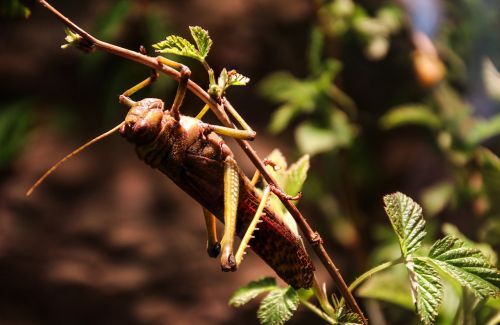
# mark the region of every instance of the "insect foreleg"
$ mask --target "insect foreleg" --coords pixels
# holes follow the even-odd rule
[[[210,212],[207,209],[203,208],[203,212],[206,224],[207,234],[207,252],[209,256],[214,258],[218,256],[220,252],[221,248],[220,244],[217,240],[216,221],[216,217]]]
[[[237,210],[239,198],[239,179],[238,168],[235,161],[232,157],[227,157],[224,163],[224,231],[221,247],[222,252],[221,261],[221,267],[223,271],[236,271],[236,263],[233,252],[233,246],[236,227],[237,214]]]
[[[132,107],[135,103],[130,97],[131,96],[138,91],[148,86],[154,82],[159,76],[158,72],[154,70],[153,71],[152,75],[141,82],[122,93],[119,97],[120,102],[128,107]]]

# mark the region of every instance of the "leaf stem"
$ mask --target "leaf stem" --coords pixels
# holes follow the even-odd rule
[[[386,262],[375,267],[367,271],[360,276],[354,281],[352,283],[349,287],[349,290],[353,291],[354,290],[364,281],[368,278],[372,276],[376,273],[380,272],[393,266],[399,264],[403,263],[404,261],[403,257],[390,261]]]
[[[375,267],[367,271],[360,276],[354,281],[353,281],[349,287],[349,290],[352,292],[364,281],[366,280],[375,274],[382,271],[387,269],[395,265],[400,264],[404,262],[404,258],[400,256],[400,258],[390,261],[386,262]],[[343,296],[340,302],[340,305],[342,305],[344,301],[344,297]]]
[[[335,325],[336,323],[333,319],[320,309],[305,299],[299,297],[300,302],[307,308],[315,314],[324,320],[329,324]]]
[[[283,196],[279,198],[293,217],[301,229],[309,243],[329,273],[333,281],[345,299],[349,308],[360,316],[364,324],[368,323],[355,299],[349,290],[345,282],[338,269],[324,247],[323,242],[318,232],[314,231],[301,213],[293,203]],[[44,0],[38,0],[39,3],[53,14],[68,27],[93,44],[95,48],[149,67],[162,72],[173,79],[177,81],[181,78],[180,72],[161,63],[155,58],[133,51],[99,40],[88,33],[70,20]],[[223,106],[210,97],[208,93],[197,84],[190,79],[187,85],[188,89],[210,107],[217,118],[224,126],[234,128],[235,126],[231,121],[225,112]],[[273,185],[280,189],[277,182],[274,178],[267,170],[263,162],[248,141],[237,139],[237,142],[268,183]],[[224,106],[230,105],[226,99]]]

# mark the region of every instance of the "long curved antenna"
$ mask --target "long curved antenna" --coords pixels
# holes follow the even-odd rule
[[[30,196],[37,187],[53,172],[62,164],[66,161],[80,152],[93,144],[115,132],[122,126],[124,122],[122,122],[116,126],[112,129],[100,135],[81,146],[63,158],[43,174],[31,187],[27,192],[25,196]]]

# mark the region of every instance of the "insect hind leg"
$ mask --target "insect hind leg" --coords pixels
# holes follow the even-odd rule
[[[232,157],[227,157],[224,163],[224,232],[221,244],[221,249],[222,253],[221,258],[221,267],[223,271],[236,271],[237,266],[233,251],[233,247],[236,228],[237,212],[239,197],[239,179],[238,168],[235,161]]]

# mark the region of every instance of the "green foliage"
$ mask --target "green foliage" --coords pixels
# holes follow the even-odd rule
[[[359,315],[350,311],[343,307],[339,307],[341,308],[338,308],[334,316],[335,320],[335,324],[342,325],[358,325],[363,323]]]
[[[294,312],[298,308],[299,302],[299,293],[291,287],[283,288],[277,286],[274,278],[267,277],[257,281],[253,281],[237,290],[230,299],[229,304],[235,307],[240,307],[256,297],[260,294],[268,292],[266,296],[261,302],[257,314],[260,324],[277,325],[283,324],[292,317]]]
[[[31,11],[28,7],[24,5],[18,0],[1,0],[0,5],[0,17],[12,18],[16,19],[17,18],[29,18]]]
[[[224,67],[220,74],[217,82],[218,90],[220,93],[224,93],[226,89],[230,87],[231,86],[245,86],[251,80],[247,77],[243,76],[243,75],[236,72],[235,70],[228,71]]]
[[[259,86],[261,93],[276,103],[282,105],[272,114],[269,130],[274,133],[282,132],[298,115],[303,114],[313,115],[313,120],[303,122],[296,128],[295,138],[300,151],[312,155],[350,146],[356,134],[356,127],[350,122],[348,117],[332,100],[340,100],[345,104],[347,97],[332,84],[333,80],[340,70],[340,64],[336,61],[326,61],[319,69],[320,73],[311,78],[303,79],[298,79],[286,72],[277,72],[263,80]]]
[[[271,291],[262,301],[257,313],[258,318],[261,324],[266,325],[279,325],[283,324],[292,317],[294,312],[297,310],[299,303],[299,298],[297,292],[291,287],[286,288],[277,288]]]
[[[426,233],[424,229],[425,225],[421,207],[410,198],[402,193],[398,192],[396,193],[384,196],[385,210],[390,220],[394,230],[398,237],[403,256],[406,257],[417,250],[420,246],[423,238],[425,237]]]
[[[66,49],[70,47],[74,47],[85,52],[90,52],[93,48],[93,46],[79,35],[68,28],[67,29],[66,27],[65,32],[67,36],[65,38],[66,44],[61,45],[61,49]]]
[[[235,307],[240,307],[247,303],[251,300],[255,298],[260,294],[270,291],[276,288],[277,286],[275,279],[270,277],[266,277],[259,280],[251,282],[245,286],[241,287],[237,290],[233,294],[229,301],[229,304]]]
[[[410,260],[406,262],[411,284],[411,290],[414,303],[418,314],[424,324],[433,324],[438,314],[438,308],[442,300],[443,290],[437,271],[435,270],[423,260],[419,259],[412,261]]]
[[[483,60],[483,80],[487,94],[493,99],[500,102],[500,74],[498,70],[493,63],[488,57]]]
[[[443,271],[457,281],[463,286],[468,288],[474,292],[478,297],[483,298],[490,296],[500,296],[500,273],[495,267],[490,264],[488,260],[478,249],[466,247],[463,241],[453,236],[447,236],[442,239],[435,242],[430,251],[429,256],[434,264],[438,266]]]
[[[20,153],[28,138],[32,125],[32,107],[30,102],[26,101],[21,101],[3,105],[2,110],[0,110],[0,149],[0,169],[8,168],[13,160]]]
[[[462,286],[471,289],[479,298],[496,297],[500,295],[500,273],[495,267],[491,265],[486,256],[477,249],[466,247],[463,241],[453,236],[447,236],[433,244],[427,257],[421,257],[413,255],[420,246],[423,238],[426,233],[424,229],[425,225],[421,207],[410,198],[399,192],[384,197],[385,209],[400,243],[401,251],[410,279],[412,296],[417,313],[424,324],[433,324],[438,314],[438,308],[442,300],[443,292],[438,270],[448,275]],[[372,274],[368,272],[364,274]]]
[[[198,26],[190,26],[191,34],[195,42],[196,46],[186,39],[179,36],[173,35],[168,36],[165,40],[152,45],[158,53],[168,53],[192,58],[203,63],[213,43],[207,31]]]
[[[207,31],[202,28],[198,26],[190,26],[189,28],[192,36],[195,42],[200,56],[204,59],[205,59],[208,54],[213,43],[213,42],[209,36],[208,31]]]
[[[342,148],[349,147],[354,140],[356,133],[356,128],[351,125],[346,114],[339,110],[332,110],[325,126],[317,122],[312,122],[306,121],[302,123],[296,128],[295,135],[297,145],[301,152],[313,155],[330,151],[334,151]]]
[[[394,108],[390,110],[381,118],[380,122],[383,128],[390,129],[408,124],[412,124],[425,126],[431,129],[438,129],[441,125],[441,121],[437,115],[428,107],[424,105],[418,104],[413,105],[409,104],[407,105],[399,106]]]

